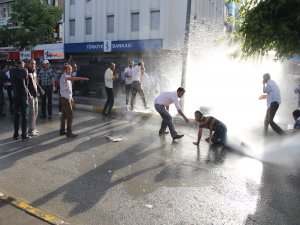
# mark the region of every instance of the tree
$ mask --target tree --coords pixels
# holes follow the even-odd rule
[[[239,28],[237,33],[240,38],[241,36],[242,44],[242,51],[244,56],[266,55],[270,51],[275,51],[276,53],[275,59],[280,59],[291,58],[296,54],[300,54],[300,0],[252,0],[250,1],[244,1],[239,13],[240,17],[240,21],[238,21]],[[242,2],[242,0],[237,0],[234,2]]]
[[[37,44],[46,43],[54,43],[54,29],[57,24],[60,20],[62,15],[62,10],[57,7],[51,6],[53,5],[44,4],[39,0],[31,0],[29,4],[27,0],[15,0],[12,5],[12,13],[7,25],[0,28],[0,39],[3,45],[9,45],[17,47],[21,50],[31,48]]]

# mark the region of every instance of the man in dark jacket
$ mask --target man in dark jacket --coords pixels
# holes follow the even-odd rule
[[[22,61],[18,61],[17,60],[16,67],[11,70],[10,73],[11,81],[13,89],[14,97],[13,95],[14,109],[14,133],[13,138],[17,140],[19,137],[19,118],[21,113],[22,121],[22,140],[26,140],[30,138],[27,134],[27,117],[28,101],[28,97],[31,98],[31,95],[29,94],[28,87],[28,72],[24,67],[24,62]]]

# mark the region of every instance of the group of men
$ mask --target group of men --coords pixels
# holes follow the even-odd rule
[[[125,87],[126,101],[126,105],[130,104],[129,103],[129,93],[131,92],[130,110],[132,111],[134,108],[136,96],[137,92],[141,96],[143,103],[145,109],[149,109],[141,82],[142,76],[144,76],[145,70],[144,62],[140,61],[135,67],[133,61],[129,61],[129,66],[125,70]],[[105,115],[111,115],[114,102],[113,85],[113,81],[119,78],[119,73],[114,73],[115,69],[115,63],[110,61],[109,67],[106,71],[104,77],[105,84],[105,88],[107,95],[107,100],[104,106],[102,114]]]
[[[54,80],[54,76],[49,67],[49,60],[44,60],[44,66],[37,75],[36,70],[36,64],[35,60],[31,59],[25,63],[22,61],[17,61],[15,67],[9,70],[10,80],[12,86],[14,115],[14,130],[13,139],[19,139],[19,118],[22,117],[22,131],[21,136],[22,140],[26,140],[33,136],[37,135],[36,122],[38,111],[38,92],[41,96],[42,102],[42,118],[46,118],[46,99],[48,99],[48,119],[51,119],[52,111],[52,93],[55,89]],[[72,132],[73,110],[73,101],[72,81],[81,80],[88,80],[88,78],[82,77],[72,76],[72,66],[66,63],[63,68],[63,74],[60,79],[60,100],[62,107],[62,112],[60,130],[60,135],[65,135],[69,138],[78,136]],[[163,92],[158,95],[154,102],[155,110],[159,113],[162,118],[161,126],[158,134],[161,136],[170,133],[173,140],[182,138],[184,135],[176,132],[172,117],[169,112],[169,105],[174,104],[178,112],[188,124],[189,120],[185,115],[179,105],[179,100],[185,93],[185,88],[179,87],[176,91],[170,92]],[[267,99],[267,110],[264,122],[264,134],[267,135],[269,124],[274,131],[280,135],[286,135],[286,132],[282,129],[274,122],[274,118],[281,102],[281,97],[279,88],[275,81],[271,79],[271,75],[267,73],[263,75],[263,94],[259,99]],[[209,137],[205,139],[208,143],[226,146],[227,142],[227,129],[226,125],[214,117],[210,116],[206,116],[198,110],[194,112],[195,120],[199,125],[198,136],[197,140],[192,144],[199,145],[202,135],[203,128],[209,129]],[[125,87],[126,99],[126,104],[129,104],[129,93],[131,92],[130,110],[133,110],[137,92],[141,96],[145,109],[149,108],[147,104],[141,83],[141,79],[146,70],[143,62],[139,60],[138,65],[134,66],[133,61],[129,61],[129,66],[125,70],[125,75],[127,82]],[[119,78],[119,74],[115,72],[115,63],[111,62],[104,76],[107,99],[103,109],[103,115],[110,115],[114,104],[113,82]],[[292,114],[295,120],[294,133],[300,129],[300,112],[298,108]],[[2,73],[0,82],[4,86],[8,86]],[[0,96],[0,102],[3,102],[3,96]]]
[[[12,91],[12,104],[11,108],[14,122],[14,130],[13,137],[16,141],[20,136],[22,140],[27,140],[34,136],[38,135],[38,131],[36,128],[36,122],[38,114],[38,92],[41,97],[42,106],[41,110],[42,114],[41,117],[42,119],[46,118],[46,111],[48,114],[48,119],[51,119],[52,113],[52,94],[56,87],[54,80],[54,72],[50,69],[48,60],[44,60],[42,68],[37,75],[36,66],[36,61],[33,59],[22,61],[16,61],[14,67],[5,72],[6,66],[1,67],[2,71],[0,75],[0,95],[0,105],[1,115],[6,116],[2,111],[4,103],[3,88],[11,85]],[[79,77],[71,77],[72,67],[67,63],[63,67],[64,72],[60,79],[60,100],[62,104],[62,111],[60,131],[60,135],[65,135],[68,137],[74,137],[78,136],[72,133],[72,120],[73,122],[72,105],[73,101],[72,94],[72,86],[71,81],[80,80],[88,80],[87,78]],[[21,135],[20,132],[20,117],[21,119]]]

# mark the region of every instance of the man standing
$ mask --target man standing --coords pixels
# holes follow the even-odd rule
[[[60,90],[62,107],[62,111],[60,129],[60,135],[66,135],[66,137],[71,138],[77,137],[77,135],[72,133],[72,129],[73,113],[72,106],[74,102],[73,98],[72,97],[72,81],[85,80],[89,80],[88,78],[82,77],[71,77],[72,69],[71,65],[67,64],[65,64],[63,69],[65,73],[61,76],[60,81]],[[67,121],[67,128],[65,125]]]
[[[37,84],[36,66],[36,62],[34,59],[30,59],[27,66],[28,72],[28,85],[29,93],[33,97],[29,99],[28,110],[28,135],[30,136],[34,136],[38,135],[38,131],[36,128],[36,121],[38,114],[38,103],[37,92],[38,90],[42,97],[45,93],[41,87]]]
[[[286,135],[286,134],[273,120],[281,102],[281,98],[280,91],[278,86],[274,80],[271,80],[270,74],[268,73],[267,73],[263,75],[263,92],[264,94],[260,96],[259,100],[266,99],[267,101],[267,110],[264,122],[264,135],[267,135],[268,129],[268,125],[270,125],[274,131],[280,135]]]
[[[132,73],[132,79],[131,90],[132,94],[131,101],[131,106],[130,110],[133,110],[135,102],[136,94],[139,93],[142,99],[145,109],[149,109],[149,108],[145,99],[145,97],[143,89],[141,85],[141,75],[142,77],[145,71],[144,63],[141,61],[139,61],[137,66],[134,67]]]
[[[185,135],[178,135],[175,129],[173,122],[173,120],[169,112],[169,106],[173,103],[174,103],[177,110],[180,115],[184,118],[185,122],[189,123],[189,119],[185,116],[180,107],[179,103],[178,98],[180,98],[184,95],[185,91],[185,89],[181,87],[180,87],[176,90],[178,91],[170,92],[164,92],[159,95],[155,100],[155,103],[154,101],[156,111],[160,114],[163,120],[161,124],[161,127],[159,131],[159,135],[161,136],[169,133],[170,132],[166,131],[167,125],[169,129],[173,140],[182,138]]]
[[[28,101],[28,97],[31,98],[31,96],[29,92],[28,91],[28,72],[24,67],[24,62],[22,61],[17,61],[16,63],[16,67],[10,70],[10,77],[12,85],[14,96],[13,94],[14,110],[14,133],[13,138],[17,140],[19,137],[19,118],[21,113],[22,121],[22,140],[26,140],[30,138],[27,134],[27,117]]]
[[[46,118],[46,108],[47,106],[48,118],[49,119],[51,119],[52,113],[52,94],[54,90],[55,92],[55,82],[54,73],[50,67],[49,62],[48,60],[44,60],[43,64],[44,68],[42,68],[38,75],[39,80],[42,88],[45,92],[45,93],[41,98],[41,105],[42,103],[41,111],[42,113],[41,118],[44,119]],[[48,106],[47,103],[47,99],[48,101]]]
[[[132,78],[133,66],[134,64],[132,60],[131,59],[128,63],[128,67],[125,68],[125,85],[126,101],[126,108],[129,104],[129,95],[131,91]]]
[[[5,76],[6,76],[5,74],[7,66],[6,65],[2,65],[1,67],[0,76],[0,117],[3,117],[7,115],[4,113],[3,112],[5,100],[4,102],[4,96],[3,89],[5,85]]]
[[[113,85],[113,81],[119,78],[117,72],[114,76],[115,64],[112,62],[110,62],[109,67],[106,71],[104,77],[105,84],[105,88],[107,95],[107,100],[104,106],[102,114],[105,115],[111,115],[113,104],[114,106],[114,102]]]

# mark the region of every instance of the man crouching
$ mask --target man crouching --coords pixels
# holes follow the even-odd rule
[[[195,121],[198,122],[199,126],[198,133],[198,140],[192,144],[199,145],[202,136],[202,132],[203,128],[209,129],[209,137],[205,139],[208,143],[213,144],[221,145],[224,146],[226,145],[227,133],[227,127],[222,122],[211,116],[204,116],[203,113],[198,110],[194,112],[195,117]]]

